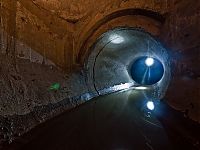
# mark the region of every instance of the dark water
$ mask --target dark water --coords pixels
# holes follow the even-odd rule
[[[38,127],[26,135],[23,139],[29,139],[25,144],[20,146],[20,149],[27,150],[99,150],[160,150],[185,149],[192,149],[191,145],[185,143],[179,135],[177,136],[176,128],[168,128],[168,124],[161,122],[158,118],[164,115],[167,117],[167,110],[160,110],[161,104],[158,102],[156,106],[154,112],[149,112],[146,108],[146,99],[142,91],[138,91],[129,91],[117,93],[99,97],[71,111],[65,113],[57,117]],[[181,138],[176,141],[177,137]],[[179,144],[183,143],[183,145]]]

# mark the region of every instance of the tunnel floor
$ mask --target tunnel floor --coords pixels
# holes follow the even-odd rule
[[[51,150],[115,150],[168,150],[176,149],[174,150],[183,149],[191,150],[199,149],[199,142],[198,144],[200,130],[199,126],[193,122],[182,117],[182,115],[169,107],[163,102],[158,103],[155,108],[154,112],[149,113],[144,107],[145,96],[144,96],[142,91],[136,91],[138,90],[130,91],[120,92],[98,97],[74,109],[64,113],[63,114],[40,125],[13,143],[8,149],[31,150],[42,150],[46,149]]]

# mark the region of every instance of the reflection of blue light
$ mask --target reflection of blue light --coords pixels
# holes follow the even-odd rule
[[[151,66],[154,64],[154,59],[149,57],[147,59],[146,57],[145,64],[150,67]]]
[[[152,101],[148,101],[146,105],[149,110],[154,110],[155,107],[153,102]]]

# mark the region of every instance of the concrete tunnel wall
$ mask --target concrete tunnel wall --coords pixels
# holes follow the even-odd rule
[[[170,81],[171,76],[170,67],[170,61],[168,56],[167,51],[155,38],[148,33],[140,29],[123,27],[119,27],[109,31],[103,34],[91,48],[91,53],[88,60],[85,64],[86,75],[87,77],[86,82],[89,89],[88,90],[91,95],[101,95],[125,89],[131,86],[140,86],[131,78],[130,73],[130,67],[133,62],[139,57],[144,56],[151,56],[161,61],[164,67],[165,72],[161,80],[155,84],[149,87],[151,92],[144,90],[144,94],[149,98],[160,99],[164,96]]]

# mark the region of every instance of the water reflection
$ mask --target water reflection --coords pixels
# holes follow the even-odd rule
[[[48,123],[43,127],[39,129],[40,133],[39,136],[30,135],[35,138],[27,144],[24,148],[25,149],[33,150],[38,149],[46,149],[51,150],[60,149],[77,150],[81,149],[94,150],[114,150],[118,149],[135,150],[171,150],[167,135],[162,125],[159,121],[155,116],[153,112],[149,113],[144,107],[146,100],[143,90],[128,90],[98,97],[75,109],[69,112],[67,112],[61,116]]]
[[[115,93],[108,95],[96,98],[94,107],[95,113],[95,134],[98,138],[104,144],[100,146],[103,149],[115,149],[119,148],[130,149],[152,149],[156,150],[165,149],[170,149],[170,146],[167,135],[162,125],[152,112],[144,107],[147,101],[144,94],[141,90],[127,90],[129,91]]]

